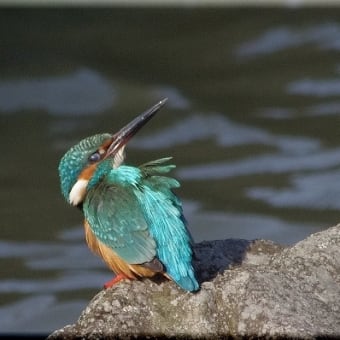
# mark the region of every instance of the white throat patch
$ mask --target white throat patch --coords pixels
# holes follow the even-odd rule
[[[69,195],[69,200],[72,205],[76,206],[82,202],[83,202],[84,199],[86,194],[86,189],[88,182],[88,180],[82,179],[78,179],[77,181],[72,188]]]
[[[115,155],[113,161],[113,168],[117,168],[124,162],[125,156],[125,145],[121,147]]]

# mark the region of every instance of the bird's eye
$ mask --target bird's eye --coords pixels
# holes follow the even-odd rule
[[[89,156],[88,160],[90,161],[88,162],[94,163],[100,161],[101,157],[100,153],[97,151],[95,152]]]

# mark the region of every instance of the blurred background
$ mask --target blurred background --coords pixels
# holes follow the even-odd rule
[[[180,8],[12,8],[0,7],[0,134],[2,158],[0,172],[0,333],[47,333],[75,321],[88,302],[112,276],[100,260],[91,254],[84,241],[81,212],[67,205],[61,196],[57,169],[60,158],[67,149],[84,137],[100,132],[114,132],[137,115],[164,97],[169,97],[167,105],[127,147],[127,163],[134,165],[171,155],[178,167],[173,174],[183,183],[179,193],[195,241],[231,238],[266,238],[289,246],[313,233],[336,224],[340,219],[340,40],[340,8],[236,8],[198,8],[188,6]]]

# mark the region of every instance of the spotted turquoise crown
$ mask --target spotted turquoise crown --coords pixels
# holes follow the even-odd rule
[[[81,172],[86,166],[89,162],[88,160],[90,155],[94,153],[103,143],[106,140],[112,137],[112,135],[107,133],[102,134],[97,134],[86,138],[82,140],[77,144],[69,149],[64,155],[61,160],[58,167],[62,193],[66,200],[69,201],[69,194],[73,186],[76,182]]]

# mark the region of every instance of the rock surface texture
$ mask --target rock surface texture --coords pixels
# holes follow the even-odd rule
[[[128,338],[136,336],[202,338],[222,338],[229,335],[237,337],[285,337],[291,338],[340,337],[340,225],[315,234],[291,247],[285,248],[270,241],[258,240],[254,241],[236,240],[229,240],[205,242],[195,245],[195,264],[202,289],[194,294],[185,292],[168,280],[156,283],[149,280],[137,281],[123,281],[112,288],[98,293],[83,312],[76,324],[67,326],[51,334],[48,339],[72,339],[76,337],[89,339],[108,338]]]

